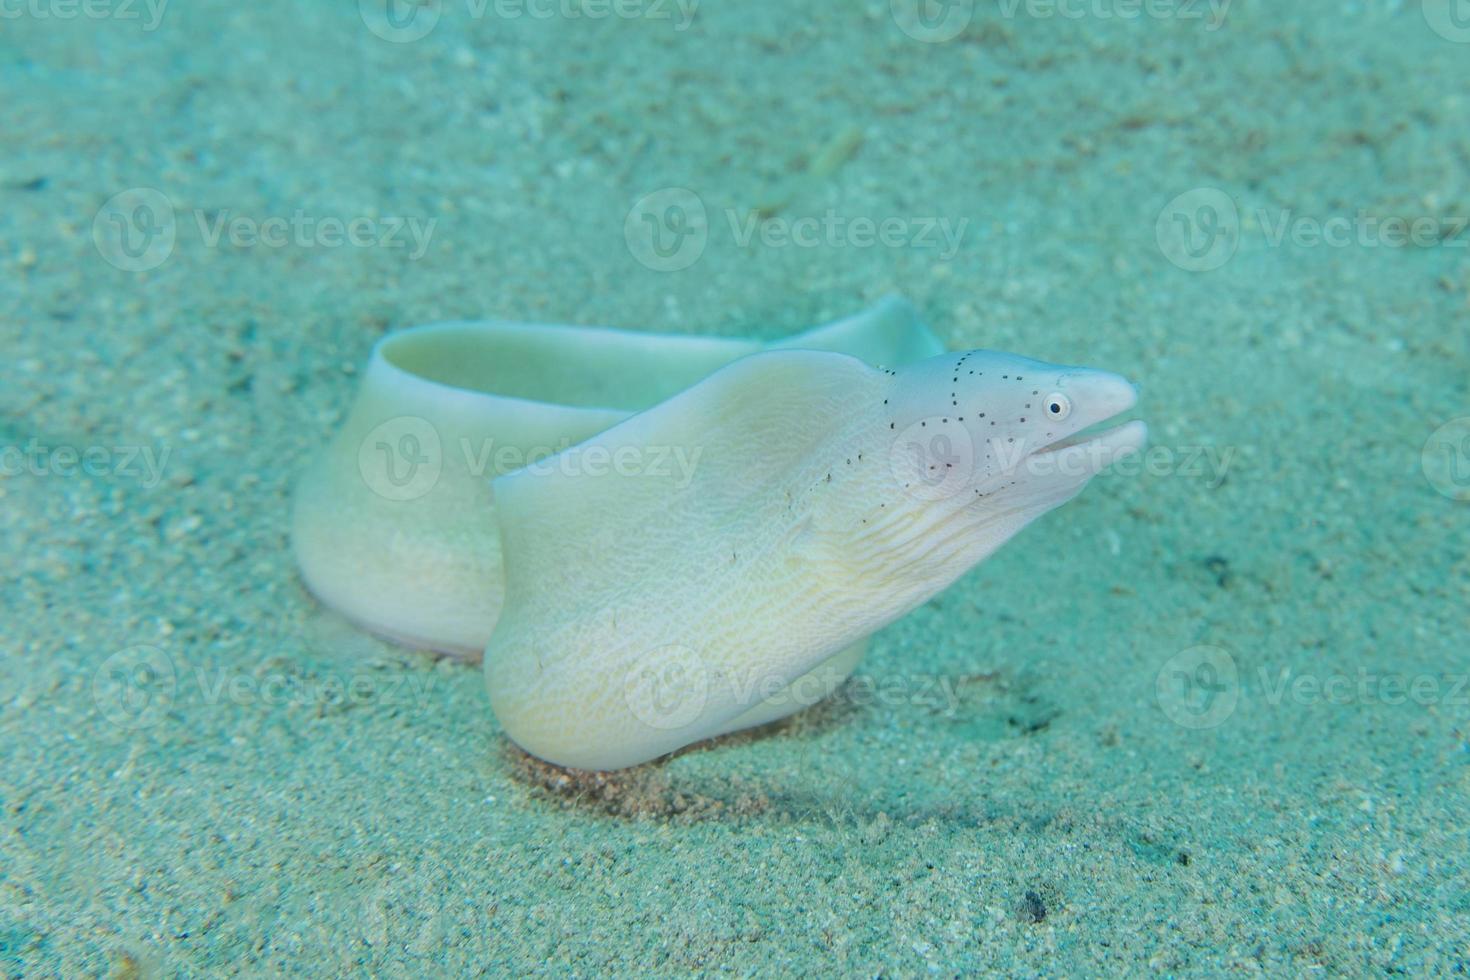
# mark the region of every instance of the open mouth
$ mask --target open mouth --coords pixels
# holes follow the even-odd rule
[[[1138,420],[1109,424],[1138,403],[1138,390],[1126,378],[1107,372],[1088,370],[1062,378],[1058,384],[1067,386],[1096,420],[1072,435],[1040,448],[1028,456],[1028,463],[1049,468],[1066,476],[1090,477],[1122,458],[1141,452],[1147,440],[1147,425]]]
[[[1054,465],[1059,472],[1093,475],[1118,460],[1142,451],[1147,441],[1147,424],[1140,420],[1132,420],[1121,424],[1110,426],[1092,426],[1074,435],[1042,448],[1031,454],[1029,459]]]

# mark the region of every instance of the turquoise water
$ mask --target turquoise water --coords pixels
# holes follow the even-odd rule
[[[1469,687],[1470,304],[1470,10],[1452,0],[1267,3],[983,0],[734,4],[573,0],[285,3],[0,0],[0,520],[7,566],[0,648],[0,976],[678,973],[969,974],[1463,973],[1470,962]],[[417,324],[488,317],[769,341],[861,309],[891,292],[908,296],[950,351],[984,347],[1120,373],[1137,383],[1152,445],[874,638],[855,676],[824,702],[784,722],[611,774],[564,773],[516,750],[493,717],[479,668],[375,637],[329,610],[303,586],[289,540],[292,488],[342,425],[380,337]]]

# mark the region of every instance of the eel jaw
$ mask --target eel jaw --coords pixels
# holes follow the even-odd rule
[[[1117,460],[1142,452],[1147,442],[1148,428],[1142,420],[1132,420],[1121,424],[1099,430],[1092,428],[1044,447],[1030,454],[1025,465],[1031,468],[1041,464],[1060,473],[1088,477],[1095,475]]]

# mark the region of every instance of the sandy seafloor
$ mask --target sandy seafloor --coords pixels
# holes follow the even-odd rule
[[[1029,7],[981,0],[954,39],[915,40],[884,1],[703,3],[687,25],[650,1],[637,17],[537,17],[445,0],[427,37],[392,44],[369,32],[355,2],[177,2],[153,24],[147,7],[29,0],[0,8],[0,445],[52,453],[0,477],[4,572],[0,644],[0,973],[7,976],[720,972],[897,975],[1464,973],[1470,966],[1469,504],[1454,497],[1470,476],[1470,442],[1425,443],[1439,425],[1470,414],[1469,233],[1470,39],[1441,3],[1237,1],[1212,30],[1202,3],[1129,20],[1124,1]],[[345,413],[370,346],[391,327],[481,315],[769,338],[852,310],[890,290],[911,296],[952,349],[983,346],[1116,370],[1139,381],[1160,464],[1138,477],[1108,476],[876,640],[856,682],[831,703],[761,735],[731,738],[606,782],[560,789],[506,746],[475,670],[367,637],[320,608],[297,580],[286,537],[290,487]],[[255,222],[299,212],[312,217],[436,220],[428,248],[211,245],[199,226],[224,212]],[[777,216],[966,221],[959,249],[823,233],[816,246],[738,241],[725,215],[758,208]],[[626,245],[625,218],[639,197],[669,186],[690,189],[710,213],[704,254],[682,271],[647,269]],[[173,252],[144,272],[115,268],[94,240],[94,216],[112,195],[139,186],[164,193],[178,219]],[[1199,188],[1217,188],[1237,211],[1236,251],[1169,261],[1170,200]],[[1225,651],[1237,674],[1209,705],[1159,697],[1156,680],[1200,644]],[[108,659],[142,645],[164,650],[170,672],[119,709]],[[1270,234],[1285,213],[1295,222],[1350,218],[1350,241]],[[1404,247],[1370,229],[1384,216],[1430,221],[1437,239]],[[92,472],[66,466],[58,447],[94,452]],[[1226,469],[1188,465],[1204,449]]]

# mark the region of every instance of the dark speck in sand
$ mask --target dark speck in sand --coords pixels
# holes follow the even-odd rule
[[[1230,581],[1230,564],[1228,559],[1219,555],[1211,555],[1203,560],[1203,564],[1209,573],[1214,576],[1217,585],[1221,588],[1228,588]]]
[[[1039,923],[1046,919],[1048,912],[1045,902],[1037,891],[1026,890],[1018,908],[1018,916],[1022,922]]]

